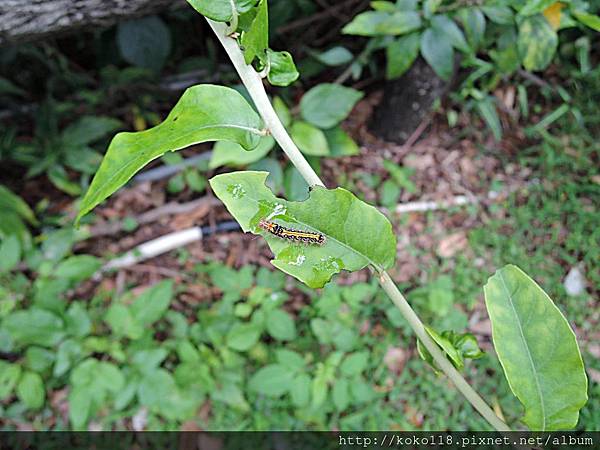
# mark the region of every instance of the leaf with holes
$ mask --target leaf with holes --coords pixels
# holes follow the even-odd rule
[[[169,151],[173,151],[203,142],[224,140],[238,143],[247,150],[257,147],[261,132],[259,128],[261,123],[258,115],[245,99],[237,91],[225,87],[210,85],[200,85],[187,89],[164,122],[151,129],[135,133],[120,133],[115,136],[93,181],[81,204],[78,220],[122,186],[145,165]]]
[[[587,381],[581,356],[574,333],[563,315],[549,297],[535,282],[516,266],[507,265],[490,278],[484,288],[486,305],[491,320],[494,346],[511,389],[525,407],[524,423],[532,430],[548,431],[574,428],[577,423],[579,411],[587,402]]]
[[[340,270],[355,271],[370,265],[379,271],[390,268],[394,263],[396,251],[396,242],[390,222],[375,208],[359,200],[351,193],[341,188],[330,190],[320,187],[314,187],[308,200],[301,202],[291,202],[276,197],[266,186],[267,172],[244,171],[219,175],[209,180],[213,190],[245,231],[263,235],[275,255],[273,265],[313,288],[323,287]],[[287,228],[322,234],[326,240],[324,245],[297,243],[271,235],[257,226],[262,218]]]

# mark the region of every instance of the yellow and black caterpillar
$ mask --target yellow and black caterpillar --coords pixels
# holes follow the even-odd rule
[[[280,225],[263,219],[259,222],[258,226],[268,232],[280,238],[312,244],[319,245],[323,245],[326,240],[325,236],[319,233],[302,231],[286,228]]]

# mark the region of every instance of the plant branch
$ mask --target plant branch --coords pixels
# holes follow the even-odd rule
[[[227,53],[261,116],[266,127],[293,164],[310,186],[325,186],[290,137],[284,127],[271,104],[264,88],[262,79],[252,66],[245,63],[244,57],[235,39],[229,37],[226,33],[226,28],[225,24],[206,19]]]
[[[393,281],[387,272],[383,272],[379,277],[379,281],[382,287],[395,305],[401,312],[417,336],[425,346],[432,356],[439,368],[447,375],[457,388],[481,415],[498,431],[510,431],[510,428],[501,420],[472,387],[468,384],[464,378],[454,367],[430,337],[426,331],[423,324]]]
[[[322,182],[289,136],[274,110],[269,100],[260,77],[253,67],[246,64],[241,50],[235,40],[227,36],[226,25],[207,19],[211,27],[226,51],[264,121],[267,128],[289,158],[292,163],[310,186],[325,186]],[[399,309],[417,336],[429,351],[437,364],[452,381],[459,390],[480,414],[498,431],[510,431],[509,427],[503,422],[473,389],[453,366],[426,332],[423,324],[396,286],[386,271],[378,273],[379,282],[392,301]]]

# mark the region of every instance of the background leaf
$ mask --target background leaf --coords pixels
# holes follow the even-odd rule
[[[236,142],[246,149],[253,149],[259,143],[258,129],[260,125],[260,118],[240,93],[230,88],[211,85],[201,85],[188,88],[163,123],[148,130],[136,133],[118,133],[112,141],[105,157],[89,189],[81,203],[78,220],[84,215],[126,183],[134,174],[151,161],[161,156],[168,151],[175,151],[197,143],[219,140]]]
[[[567,321],[545,292],[517,266],[507,265],[490,278],[484,288],[486,305],[492,324],[493,342],[511,389],[525,407],[524,421],[530,429],[546,431],[573,428],[577,423],[580,410],[587,402],[587,380],[576,338]]]
[[[539,14],[525,19],[519,26],[518,49],[524,66],[526,70],[531,71],[543,70],[549,65],[556,51],[558,43],[558,36],[548,21],[543,15]]]
[[[137,66],[147,68],[157,72],[162,68],[171,50],[171,37],[169,29],[159,17],[155,16],[150,16],[131,20],[119,23],[117,30],[117,41],[120,53],[125,60],[130,63]]]
[[[388,220],[373,207],[359,200],[351,193],[341,188],[330,190],[319,187],[314,187],[309,198],[304,202],[290,202],[276,197],[264,184],[269,173],[248,171],[219,175],[209,180],[213,190],[240,224],[243,230],[263,235],[277,258],[271,262],[278,268],[314,288],[321,287],[335,274],[344,269],[350,271],[359,270],[370,264],[379,269],[387,269],[393,265],[396,252],[395,238]],[[301,245],[287,241],[266,233],[258,227],[258,222],[265,218],[292,228],[316,231],[326,236],[327,240],[323,246]],[[378,239],[364,239],[366,230]]]
[[[353,89],[344,87],[337,84],[324,83],[318,85],[307,92],[302,98],[300,103],[301,115],[308,122],[317,127],[326,129],[333,127],[346,118],[353,108],[356,103],[363,97],[363,93]]]
[[[448,81],[452,75],[454,64],[454,53],[452,45],[446,35],[437,29],[429,28],[423,34],[421,38],[421,53],[423,57],[432,68],[438,76],[444,80]]]

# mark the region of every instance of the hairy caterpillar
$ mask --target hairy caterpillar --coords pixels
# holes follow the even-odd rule
[[[303,242],[318,245],[323,245],[326,240],[325,236],[319,233],[302,231],[286,228],[280,225],[263,219],[259,222],[258,226],[264,230],[280,238]]]

